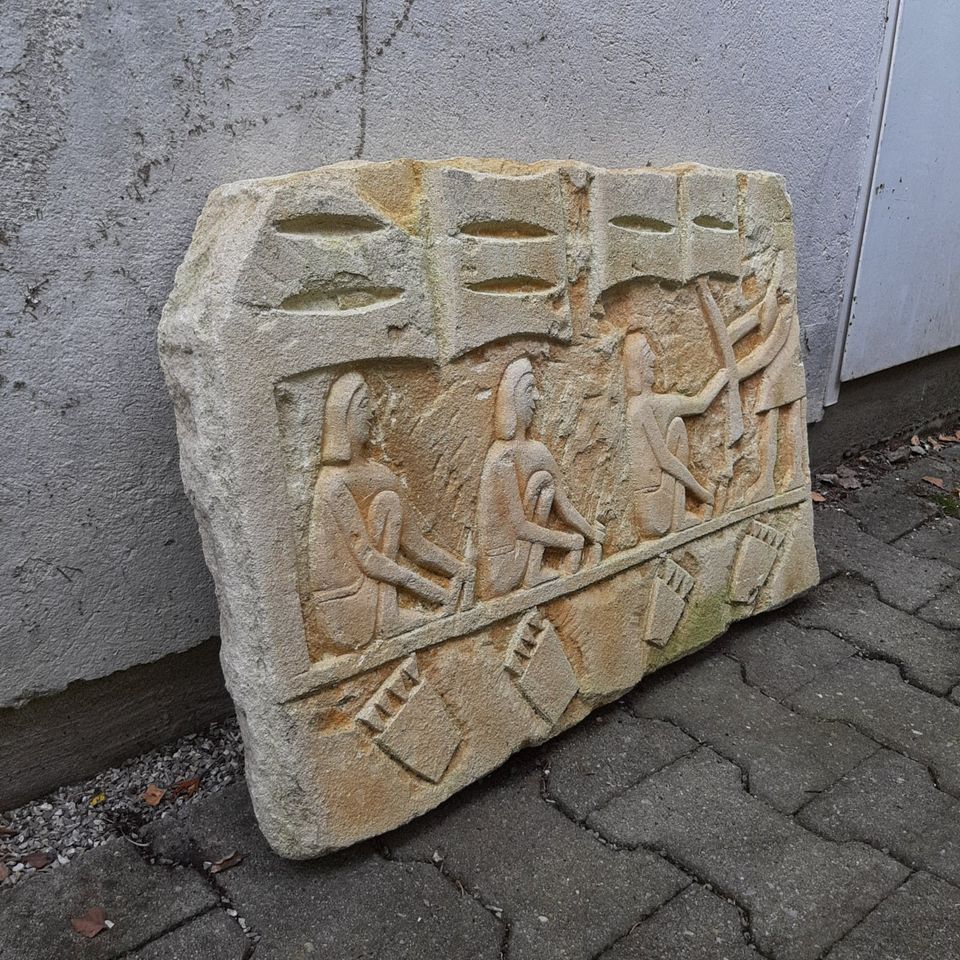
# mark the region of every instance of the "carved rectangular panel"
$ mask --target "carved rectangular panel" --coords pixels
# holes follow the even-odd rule
[[[159,352],[176,407],[182,467],[220,599],[224,667],[248,748],[247,775],[258,819],[269,842],[286,857],[311,857],[385,831],[430,809],[522,748],[568,728],[663,664],[705,644],[736,620],[780,604],[816,582],[789,200],[778,177],[685,165],[663,170],[599,170],[577,162],[436,161],[349,162],[287,177],[220,187],[207,203],[161,320]]]

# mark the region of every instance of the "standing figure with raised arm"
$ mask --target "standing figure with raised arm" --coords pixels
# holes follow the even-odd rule
[[[687,429],[683,418],[704,413],[728,381],[728,372],[720,369],[694,397],[678,393],[657,393],[653,391],[656,357],[645,336],[637,330],[624,338],[623,353],[626,402],[627,437],[635,524],[641,538],[656,538],[699,522],[701,518],[685,510],[687,493],[709,507],[713,504],[713,494],[696,479],[689,469],[689,445]]]
[[[786,481],[787,488],[795,484],[803,477],[802,444],[797,441],[797,431],[803,428],[803,399],[806,393],[804,373],[799,353],[799,329],[793,300],[782,296],[783,253],[779,253],[775,260],[764,296],[760,302],[730,324],[725,334],[732,345],[757,327],[764,339],[734,365],[738,383],[762,371],[754,409],[758,424],[758,476],[744,496],[748,504],[775,494],[775,470],[778,459],[781,435],[788,435],[792,443]],[[715,321],[719,316],[719,309],[704,278],[697,281],[702,308]]]
[[[605,534],[603,524],[589,522],[574,506],[561,487],[558,465],[545,444],[528,436],[539,398],[530,359],[522,357],[508,364],[500,380],[495,401],[494,426],[495,436],[483,463],[478,500],[478,587],[483,598],[500,596],[522,587],[531,587],[559,576],[559,572],[542,565],[545,548],[566,552],[564,571],[571,574],[579,568],[585,543],[603,545]],[[562,528],[548,525],[551,520],[558,521]]]
[[[426,539],[401,497],[399,480],[388,468],[366,455],[373,421],[368,387],[360,373],[344,373],[332,385],[326,400],[322,445],[322,464],[315,486],[309,531],[309,570],[313,612],[324,636],[335,648],[357,650],[377,639],[417,624],[423,616],[399,607],[399,589],[431,604],[451,608],[466,577],[472,577],[458,558]],[[434,573],[458,580],[449,590],[400,562],[401,556]]]

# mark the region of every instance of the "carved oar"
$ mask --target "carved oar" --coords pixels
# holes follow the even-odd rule
[[[701,305],[708,322],[714,344],[730,377],[727,384],[727,446],[731,447],[743,436],[744,430],[743,414],[739,390],[739,381],[735,356],[725,323],[705,278],[701,277],[696,280],[697,290]]]
[[[467,572],[458,572],[451,581],[448,600],[441,609],[441,615],[446,616],[458,611],[466,611],[473,607],[475,602],[476,557],[472,542],[472,531],[468,530],[464,550],[464,559]]]

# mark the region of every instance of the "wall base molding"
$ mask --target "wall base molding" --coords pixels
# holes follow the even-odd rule
[[[10,809],[46,793],[61,785],[80,781],[126,759],[233,714],[233,706],[225,687],[219,663],[219,638],[214,637],[191,649],[91,681],[75,681],[62,692],[31,700],[20,708],[0,708],[0,810]]]

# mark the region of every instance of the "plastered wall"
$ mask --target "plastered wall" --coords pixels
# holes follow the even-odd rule
[[[569,156],[608,166],[697,160],[712,165],[776,170],[785,174],[795,208],[801,310],[811,415],[817,419],[832,354],[859,187],[867,167],[868,130],[885,22],[885,0],[852,0],[843,4],[749,0],[546,2],[407,0],[232,2],[5,0],[0,17],[0,458],[0,708],[191,647],[217,631],[216,602],[179,477],[172,411],[159,371],[154,338],[159,314],[207,193],[219,182],[278,174],[353,157],[505,155],[524,160]]]

